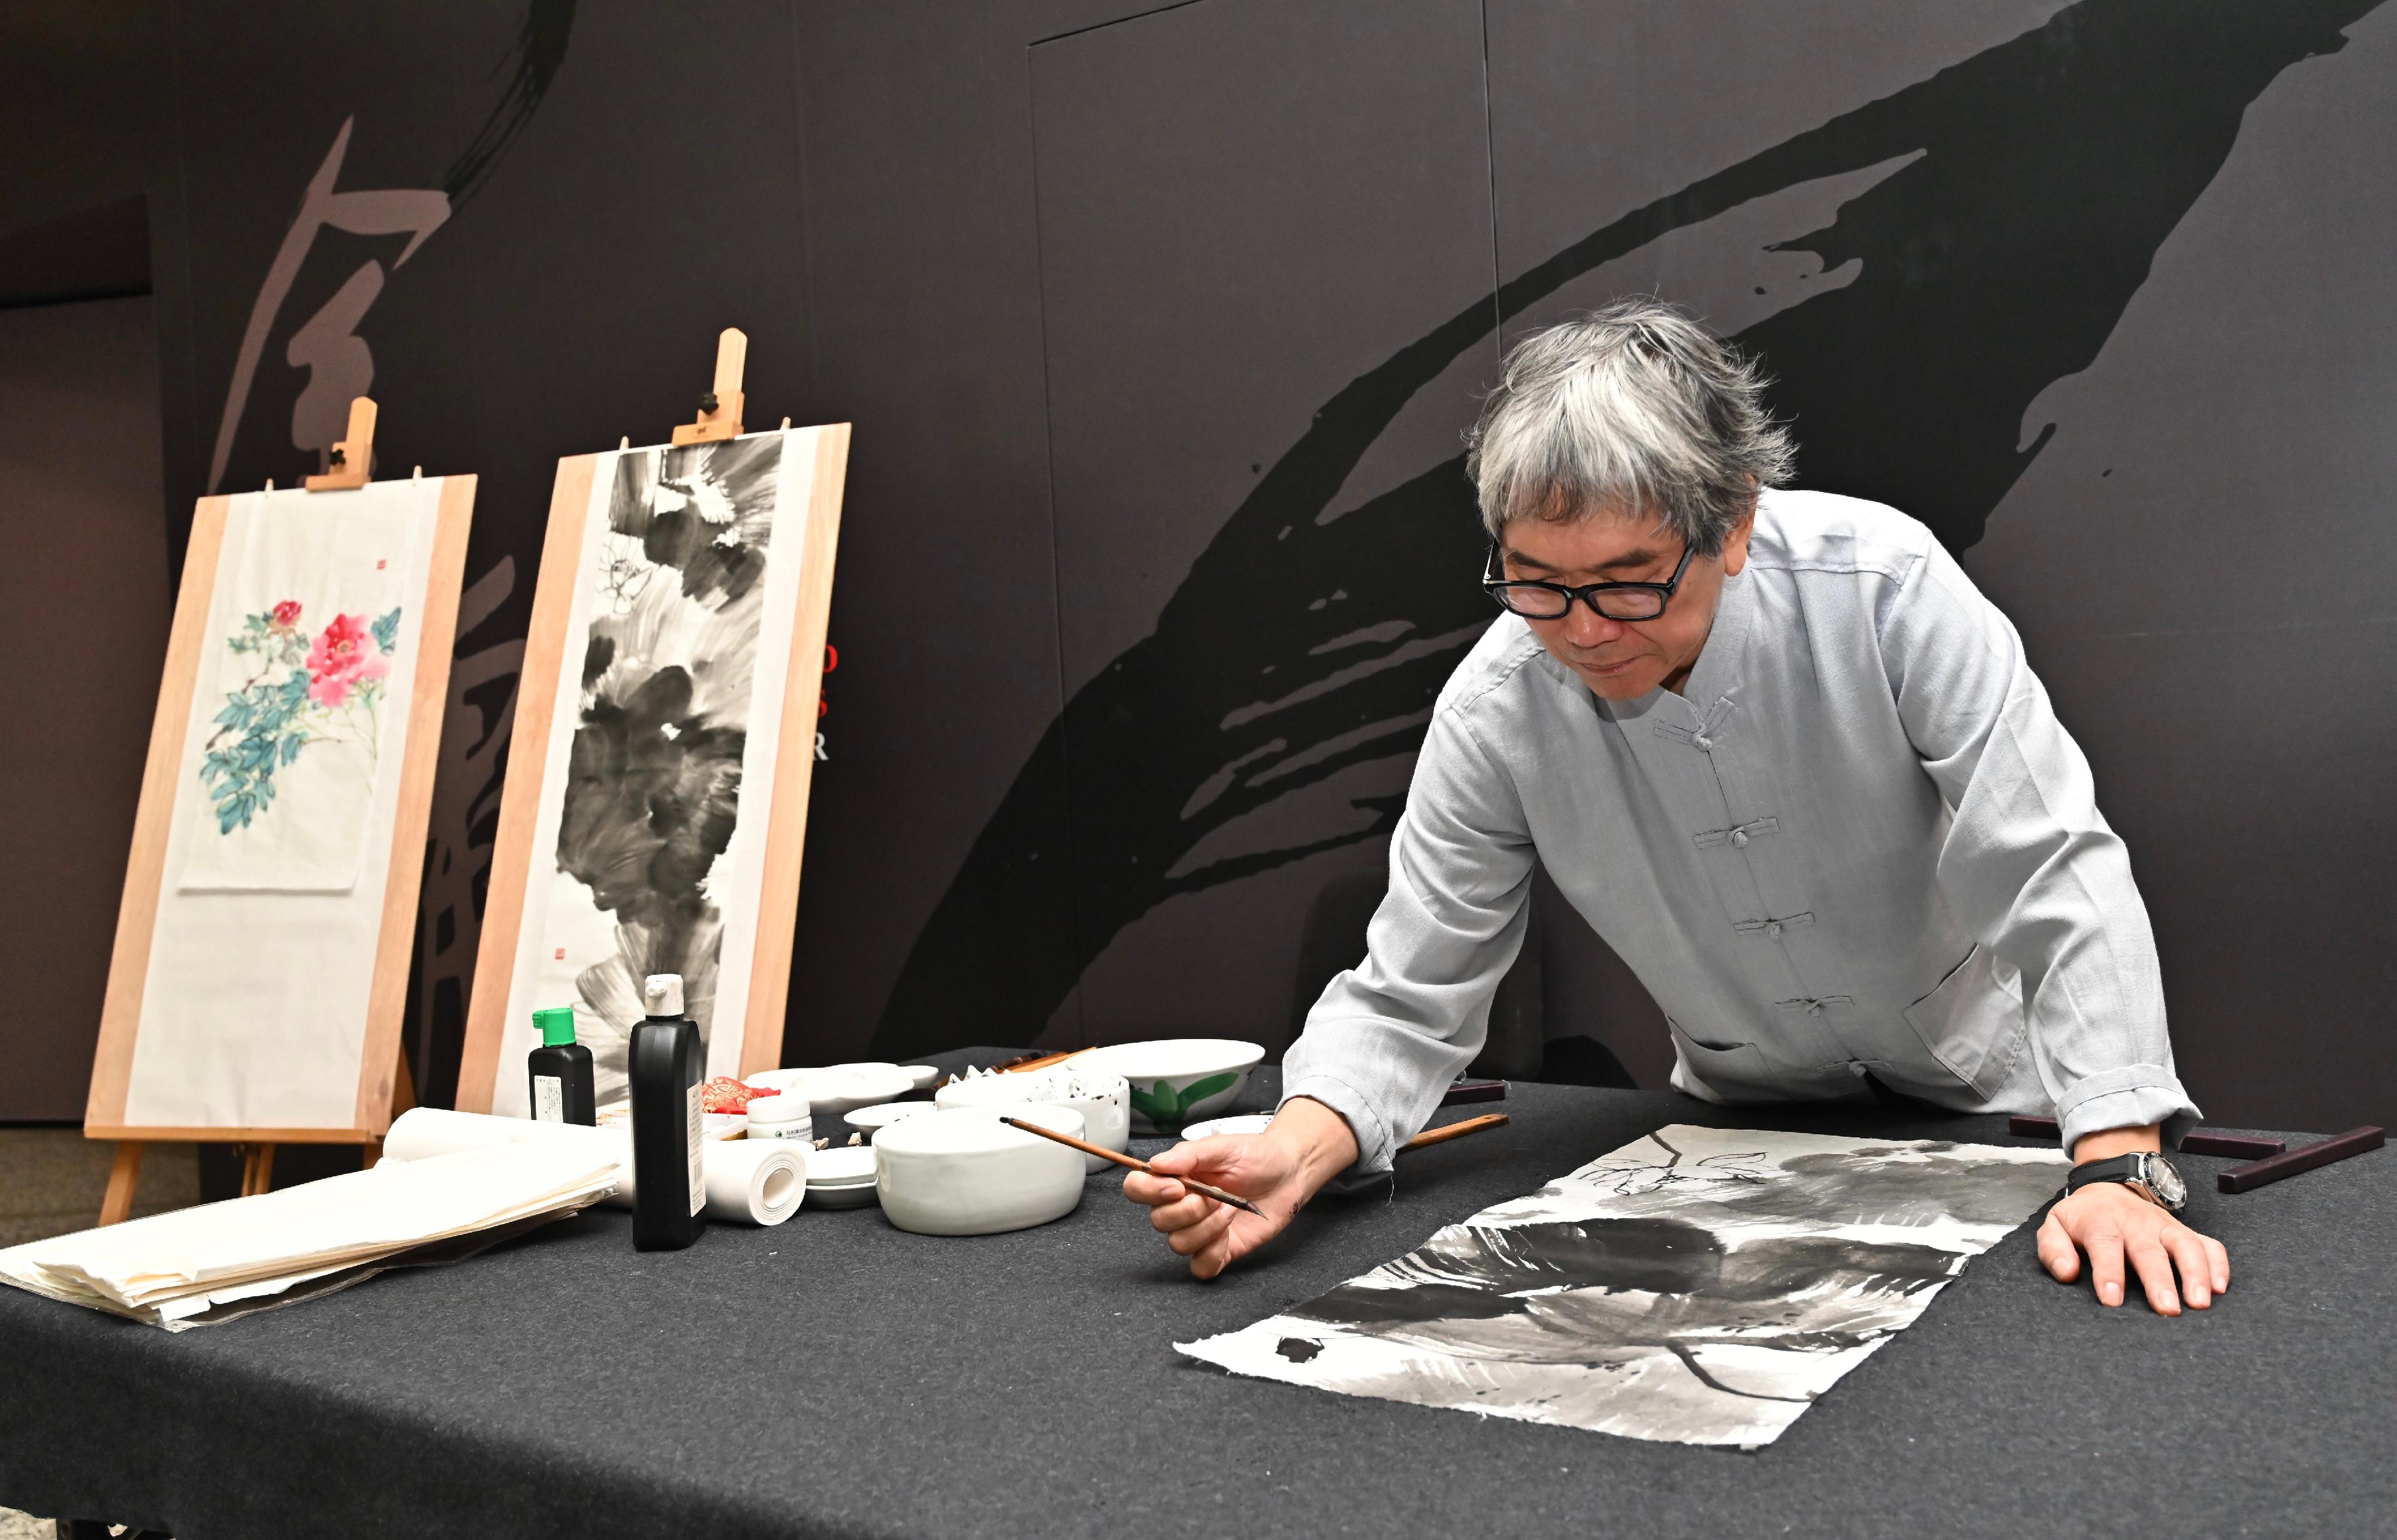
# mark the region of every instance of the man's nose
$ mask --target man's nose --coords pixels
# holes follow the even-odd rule
[[[1576,647],[1587,649],[1603,646],[1620,637],[1627,629],[1624,623],[1600,615],[1587,603],[1575,601],[1566,618],[1566,633],[1568,640]]]

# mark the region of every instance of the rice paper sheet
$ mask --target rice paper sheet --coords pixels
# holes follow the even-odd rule
[[[1422,1247],[1282,1315],[1177,1350],[1238,1373],[1357,1395],[1660,1440],[1752,1448],[1772,1442],[1817,1398],[1922,1313],[1942,1287],[2057,1192],[2069,1162],[2056,1149],[1864,1139],[1671,1125],[1591,1162],[1527,1197],[1498,1205],[1440,1231]]]

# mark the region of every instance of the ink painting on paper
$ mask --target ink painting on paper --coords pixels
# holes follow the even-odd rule
[[[404,584],[414,540],[405,498],[364,498],[339,512],[262,497],[229,529],[209,645],[194,700],[191,770],[202,794],[190,810],[181,885],[185,890],[347,891],[357,883],[391,723],[393,680],[403,679]]]
[[[1845,1138],[1673,1125],[1591,1162],[1532,1194],[1441,1230],[1419,1250],[1248,1329],[1177,1346],[1183,1353],[1241,1373],[1353,1394],[1667,1441],[1753,1447],[1772,1442],[1830,1386],[1917,1318],[1963,1266],[2037,1211],[2059,1188],[2068,1162],[2053,1149]]]
[[[589,616],[545,911],[539,915],[541,998],[574,1002],[578,1038],[593,1050],[600,1102],[623,1095],[629,1031],[643,1016],[641,979],[651,972],[681,973],[688,1014],[709,1034],[723,976],[728,861],[738,827],[785,440],[781,435],[621,453],[606,493],[605,524],[583,563]]]

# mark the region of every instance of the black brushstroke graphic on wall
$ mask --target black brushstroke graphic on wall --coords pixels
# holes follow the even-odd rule
[[[537,111],[565,60],[576,11],[576,0],[531,0],[512,50],[507,87],[475,138],[446,172],[442,184],[454,210],[478,190]]]
[[[1349,474],[1410,399],[1503,322],[1576,277],[1659,238],[1769,194],[1922,151],[1922,156],[1843,206],[1830,226],[1786,245],[1863,265],[1855,282],[1774,315],[1740,335],[1778,378],[1773,400],[1799,435],[1802,485],[1886,500],[1922,519],[1957,551],[1976,542],[1988,516],[2045,441],[2018,448],[2023,414],[2041,389],[2093,362],[2168,235],[2227,159],[2247,106],[2289,65],[2344,47],[2342,32],[2381,0],[2081,0],[2040,27],[1632,211],[1521,274],[1339,391],[1234,513],[1160,612],[1155,630],[1078,690],[1036,748],[918,937],[883,1013],[875,1042],[890,1055],[1036,1037],[1087,967],[1124,927],[1162,902],[1388,832],[1399,800],[1361,802],[1362,824],[1292,846],[1181,869],[1207,835],[1358,762],[1413,752],[1439,686],[1493,613],[1472,582],[1481,547],[1460,458],[1328,523],[1319,522]]]

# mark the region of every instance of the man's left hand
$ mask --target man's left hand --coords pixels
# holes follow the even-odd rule
[[[2230,1269],[2223,1244],[2189,1227],[2171,1213],[2118,1182],[2096,1182],[2067,1195],[2052,1207],[2037,1236],[2039,1258],[2056,1279],[2068,1284],[2080,1277],[2084,1251],[2098,1299],[2106,1306],[2119,1306],[2124,1299],[2126,1261],[2144,1287],[2150,1306],[2160,1315],[2178,1316],[2184,1300],[2190,1308],[2204,1309],[2228,1287]]]

